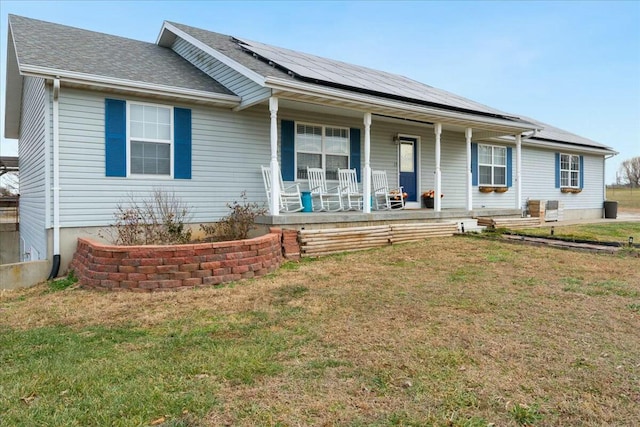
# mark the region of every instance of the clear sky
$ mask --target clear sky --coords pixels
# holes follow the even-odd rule
[[[621,154],[607,161],[606,183],[614,182],[616,171],[623,160],[640,155],[640,1],[522,1],[336,2],[298,2],[112,1],[0,1],[1,97],[1,125],[4,132],[7,32],[7,14],[14,14],[155,43],[163,21],[168,20],[403,75],[510,113],[525,115],[612,147]],[[0,155],[17,155],[17,142],[3,139],[0,143]]]

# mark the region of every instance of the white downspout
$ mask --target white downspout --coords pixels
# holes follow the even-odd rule
[[[522,145],[521,143],[522,139],[521,134],[515,135],[516,145],[516,204],[516,208],[522,210],[522,180],[521,182],[522,174],[522,148],[521,150]]]
[[[442,127],[441,123],[435,123],[434,131],[435,133],[435,155],[436,159],[435,182],[434,207],[434,212],[441,212],[441,196],[440,198],[441,190],[441,139]]]
[[[278,138],[277,123],[278,101],[278,97],[269,97],[270,123],[270,135],[271,157],[270,167],[271,171],[271,191],[269,211],[272,216],[278,216],[280,213],[280,172],[277,157],[277,144]]]
[[[59,194],[60,190],[59,177],[60,170],[59,165],[59,107],[60,79],[56,77],[53,81],[53,109],[52,107],[53,139],[53,189],[53,253],[52,268],[48,280],[57,277],[60,265],[60,241]]]
[[[365,129],[364,136],[364,173],[362,178],[363,188],[363,213],[371,213],[371,178],[370,155],[370,129],[372,118],[372,114],[368,112],[364,114],[364,125]]]

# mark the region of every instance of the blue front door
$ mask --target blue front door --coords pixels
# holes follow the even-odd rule
[[[408,195],[406,202],[418,202],[417,187],[417,139],[409,137],[400,137],[399,154],[399,164],[400,184]]]

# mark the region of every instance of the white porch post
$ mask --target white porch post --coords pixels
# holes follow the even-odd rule
[[[362,177],[363,189],[363,213],[371,213],[371,184],[370,149],[370,129],[372,118],[371,113],[364,113],[364,172]]]
[[[277,123],[278,101],[278,97],[270,97],[269,101],[270,119],[270,131],[271,159],[270,163],[271,175],[271,187],[270,204],[269,208],[271,216],[278,216],[280,212],[280,181],[279,179],[280,175],[279,166],[277,158],[277,144],[278,140]]]
[[[473,209],[472,186],[472,174],[471,167],[472,161],[471,146],[472,132],[472,128],[467,128],[465,132],[466,142],[466,170],[467,168],[466,191],[467,195],[466,200],[466,207],[467,211],[471,211]]]
[[[436,163],[435,178],[434,211],[437,212],[441,211],[441,147],[441,139],[442,127],[441,123],[435,123],[434,132],[435,130],[435,159]]]
[[[521,175],[522,165],[521,142],[521,134],[517,134],[515,137],[516,141],[516,197],[515,208],[522,210],[522,188]]]

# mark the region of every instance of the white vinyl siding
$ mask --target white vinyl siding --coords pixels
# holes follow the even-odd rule
[[[46,174],[47,169],[45,151],[47,149],[45,117],[47,97],[47,93],[43,79],[26,77],[24,81],[22,103],[22,111],[20,128],[19,149],[20,184],[20,235],[24,243],[24,250],[31,252],[30,260],[43,259],[47,257],[46,222]],[[21,253],[20,260],[30,259]]]
[[[62,227],[89,226],[105,226],[114,222],[113,215],[118,203],[127,202],[131,193],[139,198],[148,196],[154,188],[161,187],[174,192],[187,204],[192,207],[192,223],[212,222],[229,213],[226,204],[238,199],[242,191],[246,191],[250,201],[262,202],[266,200],[259,165],[268,164],[270,158],[269,119],[268,111],[250,109],[240,112],[235,112],[225,109],[188,105],[175,105],[192,109],[192,180],[149,179],[149,177],[131,177],[123,179],[105,177],[105,157],[104,100],[113,95],[63,88],[60,94],[60,218]],[[138,102],[149,102],[144,99],[132,97],[127,101]]]
[[[240,107],[249,106],[267,99],[271,94],[271,90],[263,87],[229,67],[183,39],[177,38],[172,47],[174,51],[202,71],[216,80],[230,90],[242,98]]]
[[[555,153],[559,150],[541,149],[522,144],[522,202],[525,207],[527,199],[538,200],[558,200],[563,202],[565,210],[576,209],[599,209],[603,207],[604,195],[604,184],[603,180],[604,166],[604,159],[602,155],[588,154],[583,154],[584,168],[584,186],[580,194],[562,193],[559,188],[555,188]]]

